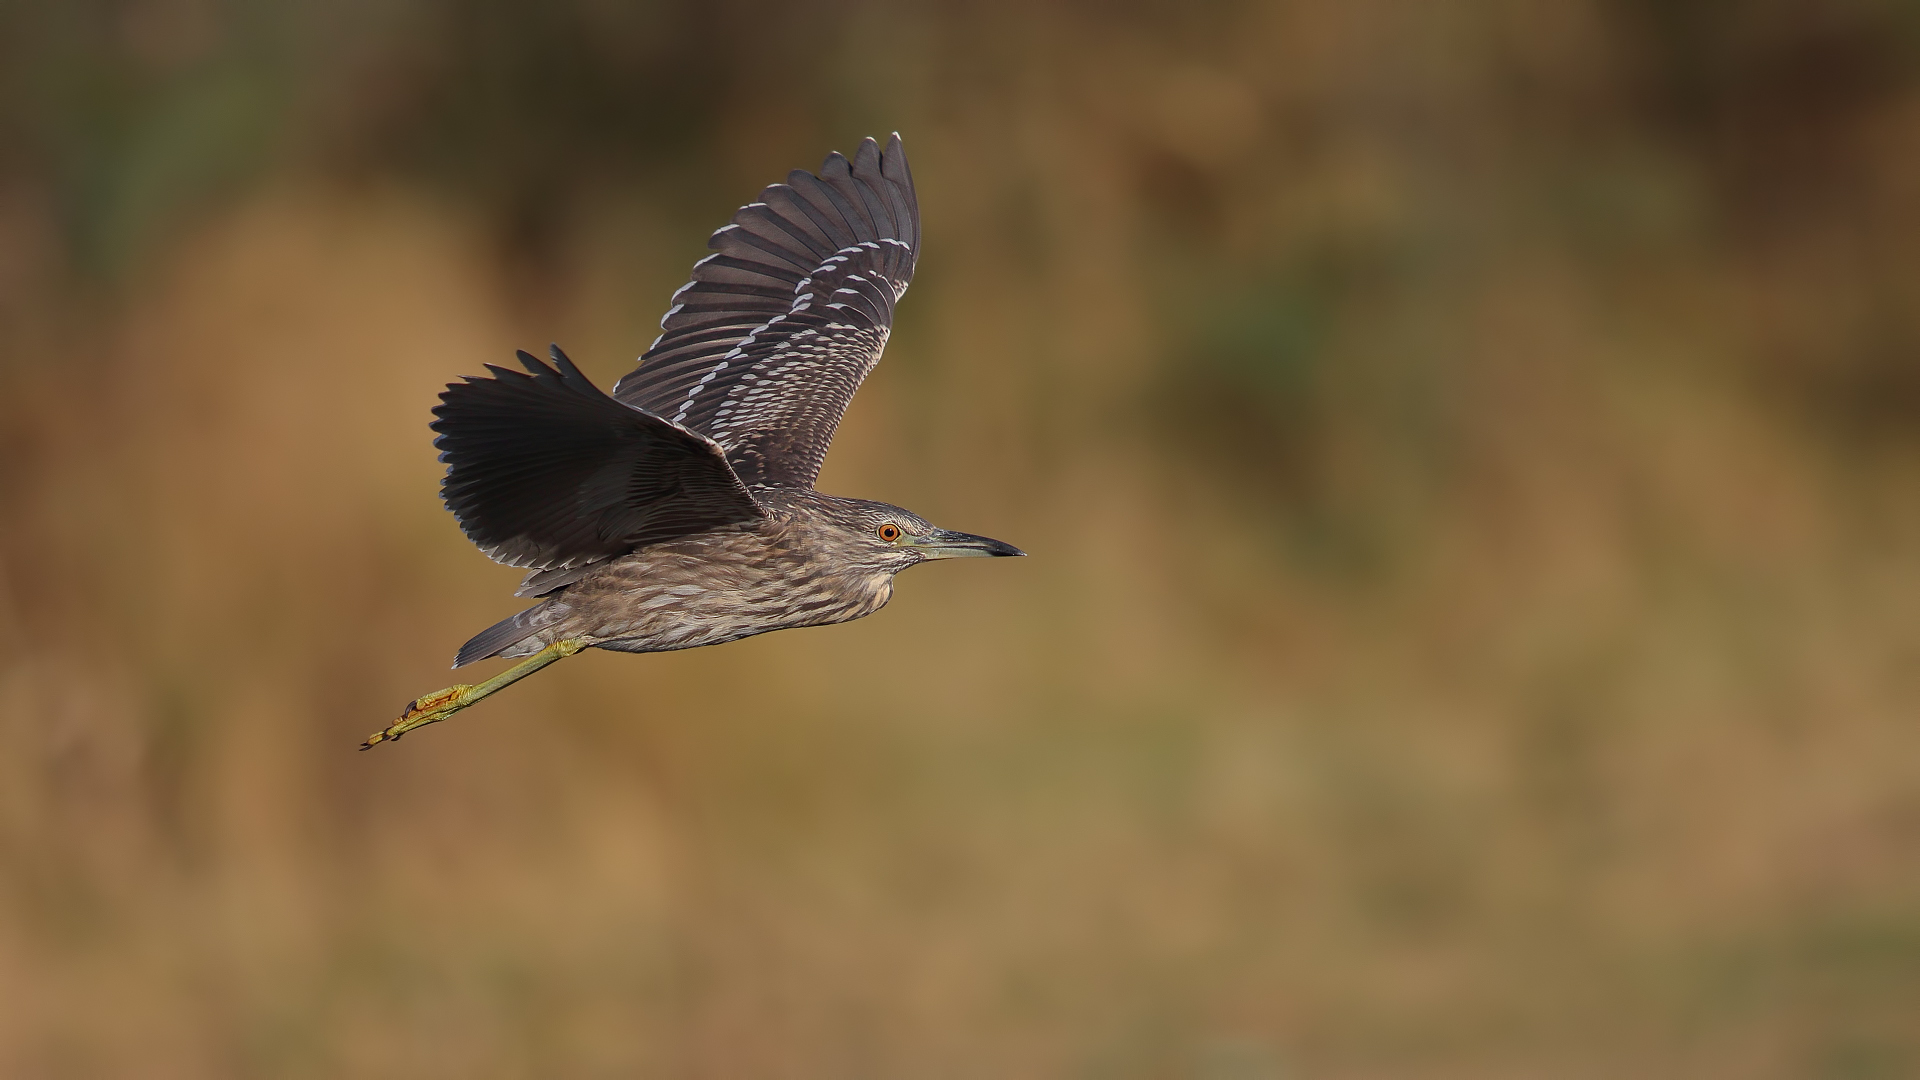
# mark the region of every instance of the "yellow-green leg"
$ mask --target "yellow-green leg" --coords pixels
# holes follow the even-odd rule
[[[359,748],[364,751],[381,742],[392,741],[417,728],[442,721],[463,709],[560,659],[573,655],[586,646],[577,639],[564,639],[549,646],[522,662],[479,684],[460,684],[417,698],[409,704],[399,719],[387,728],[370,736]]]

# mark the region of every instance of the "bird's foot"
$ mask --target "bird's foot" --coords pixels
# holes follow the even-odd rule
[[[548,645],[520,663],[478,684],[458,684],[416,699],[407,706],[400,718],[387,728],[370,736],[359,748],[364,751],[379,743],[392,741],[417,728],[438,722],[558,660],[575,654],[587,646],[580,638],[566,638]]]
[[[476,701],[480,695],[474,694],[475,686],[467,684],[458,684],[415,699],[407,705],[399,719],[382,731],[374,733],[359,748],[366,750],[381,742],[392,741],[417,728],[444,720]]]

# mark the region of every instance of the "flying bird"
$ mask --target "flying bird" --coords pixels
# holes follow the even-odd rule
[[[845,622],[871,614],[889,602],[894,574],[927,560],[1025,554],[1002,541],[936,527],[910,511],[882,502],[825,495],[812,487],[835,430],[854,393],[879,360],[918,257],[922,225],[911,175],[897,132],[884,148],[865,138],[851,160],[831,153],[817,174],[797,170],[736,212],[673,298],[658,338],[607,395],[554,346],[548,362],[519,351],[523,371],[489,365],[490,377],[465,377],[442,392],[431,427],[446,470],[440,494],[467,537],[494,561],[531,571],[515,594],[541,602],[478,633],[458,651],[455,668],[499,656],[523,661],[486,681],[449,687],[410,702],[399,719],[361,744],[363,750],[440,721],[552,663],[588,648],[652,653],[718,644],[774,630]]]

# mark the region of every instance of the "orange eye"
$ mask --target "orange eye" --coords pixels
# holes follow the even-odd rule
[[[887,523],[880,526],[876,533],[881,540],[891,543],[899,539],[902,534],[901,528],[892,523]]]

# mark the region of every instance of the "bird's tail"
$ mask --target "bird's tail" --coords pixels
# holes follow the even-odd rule
[[[458,668],[505,653],[509,655],[529,655],[545,643],[536,641],[526,653],[510,652],[514,646],[526,641],[552,620],[539,617],[547,613],[550,603],[543,603],[522,611],[489,627],[473,637],[459,649],[453,667]]]

